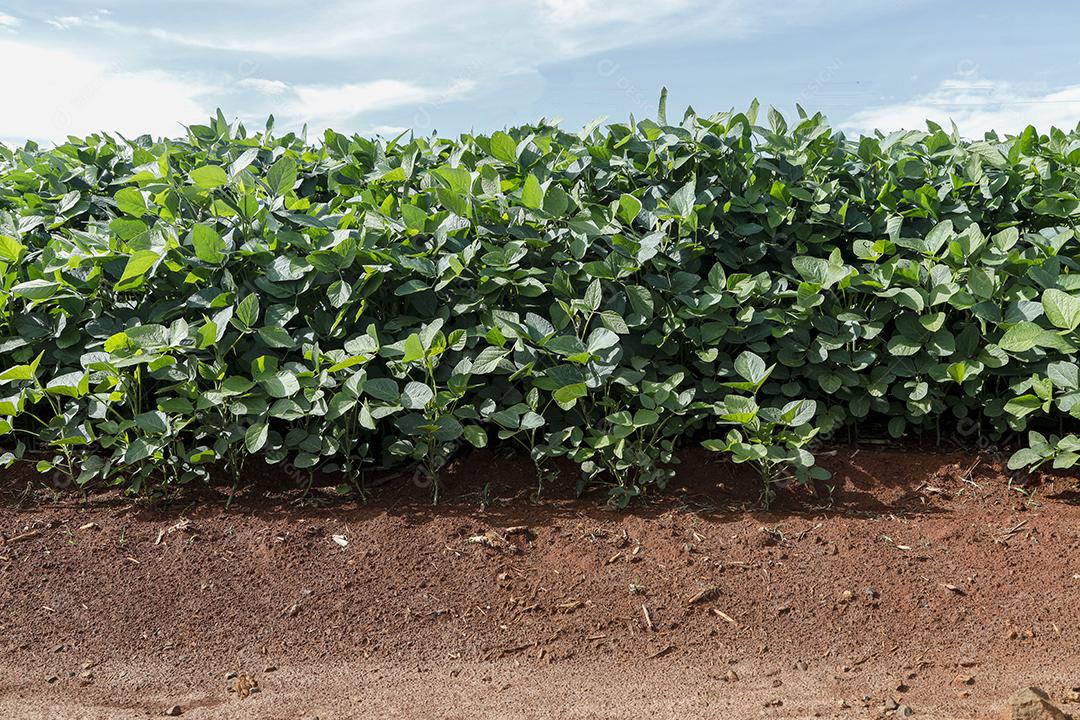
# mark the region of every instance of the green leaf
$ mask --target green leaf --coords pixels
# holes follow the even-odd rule
[[[619,338],[617,334],[605,327],[596,327],[590,334],[587,340],[586,346],[588,351],[595,355],[608,348],[619,344]]]
[[[283,370],[275,373],[269,377],[259,381],[262,386],[271,397],[278,398],[284,398],[289,397],[298,393],[300,389],[300,385],[296,376],[291,371]]]
[[[226,172],[222,167],[214,165],[206,165],[197,168],[191,171],[190,176],[192,182],[200,188],[206,190],[212,189],[228,183],[228,177]]]
[[[522,201],[525,206],[531,209],[540,209],[543,205],[544,195],[544,191],[535,175],[531,174],[526,175],[522,193]]]
[[[296,468],[302,469],[313,468],[319,463],[319,456],[316,454],[304,451],[297,454],[293,462]]]
[[[1080,366],[1072,362],[1057,361],[1055,362],[1050,362],[1047,367],[1047,376],[1052,382],[1054,387],[1059,389],[1074,390],[1080,389]]]
[[[197,258],[209,264],[219,264],[224,260],[226,247],[225,242],[215,230],[203,224],[196,224],[192,230],[192,240]]]
[[[267,173],[266,182],[271,192],[276,196],[284,195],[294,187],[298,176],[297,163],[286,155],[277,160]]]
[[[331,284],[327,290],[327,296],[333,307],[338,308],[342,307],[348,301],[351,296],[352,290],[351,286],[346,282],[342,280],[338,280]]]
[[[554,399],[564,410],[569,409],[574,405],[577,399],[584,397],[589,393],[585,383],[576,383],[564,386],[556,390],[553,394]]]
[[[246,452],[254,453],[260,451],[265,445],[267,441],[269,433],[269,428],[267,424],[263,422],[252,424],[246,431],[244,441]]]
[[[11,293],[17,297],[24,297],[30,300],[37,301],[49,299],[55,295],[61,287],[59,283],[42,279],[37,279],[17,284],[11,288]]]
[[[618,217],[627,225],[631,225],[641,210],[643,205],[634,195],[622,194],[619,201]]]
[[[156,446],[150,442],[143,438],[136,438],[126,448],[123,458],[123,463],[130,465],[139,463],[144,460],[152,456],[156,451]]]
[[[400,209],[407,228],[421,233],[425,228],[428,215],[423,209],[411,204],[406,203],[401,205]]]
[[[750,383],[759,384],[763,382],[768,376],[771,370],[767,369],[765,361],[754,353],[748,351],[740,354],[735,361],[735,369],[738,374]]]
[[[501,131],[497,131],[491,135],[491,153],[496,158],[510,164],[517,164],[517,144],[511,136]]]
[[[1071,331],[1075,330],[1080,324],[1080,299],[1060,290],[1051,288],[1043,292],[1042,299],[1042,305],[1047,318],[1055,327]]]
[[[552,338],[545,343],[544,348],[549,351],[564,356],[575,356],[587,353],[587,349],[583,343],[576,337],[571,335],[560,335]]]
[[[1041,408],[1043,404],[1043,400],[1036,396],[1031,394],[1027,394],[1010,400],[1005,406],[1004,409],[1006,413],[1015,417],[1023,417]]]
[[[945,244],[948,241],[954,236],[953,224],[951,220],[945,220],[937,224],[927,235],[925,239],[925,248],[928,255],[936,255]]]
[[[602,302],[603,296],[603,291],[600,279],[594,279],[587,288],[584,297],[584,302],[589,309],[594,311],[598,310]]]
[[[1021,469],[1030,465],[1036,465],[1040,464],[1046,459],[1041,453],[1029,448],[1025,448],[1017,451],[1009,458],[1007,465],[1008,469],[1013,470]]]
[[[14,381],[24,381],[33,380],[35,376],[34,368],[30,365],[18,365],[8,369],[0,374],[0,383],[4,383]]]
[[[114,199],[120,211],[136,218],[141,218],[146,214],[147,210],[144,197],[140,191],[134,188],[127,187],[120,190],[115,194]]]
[[[26,249],[25,246],[14,238],[6,235],[0,234],[0,260],[15,264],[21,260]]]
[[[47,393],[51,395],[78,398],[82,397],[89,392],[89,374],[84,371],[73,371],[56,377],[48,381],[45,387]]]
[[[1045,343],[1047,331],[1035,323],[1029,322],[1020,322],[1009,328],[998,343],[999,347],[1008,352],[1022,353]]]
[[[397,384],[393,379],[387,378],[368,379],[363,388],[364,393],[376,399],[389,403],[397,403],[399,400],[399,392]]]
[[[260,314],[260,302],[257,293],[248,293],[236,307],[236,318],[242,324],[245,329],[253,329],[258,322]]]
[[[792,261],[792,265],[803,278],[824,288],[828,288],[846,278],[852,270],[844,264],[838,252],[834,253],[827,259],[810,256],[797,256]]]
[[[466,440],[472,445],[477,448],[482,448],[486,446],[488,442],[488,437],[486,431],[478,425],[469,425],[464,427],[463,433]]]
[[[137,288],[143,284],[147,274],[157,263],[160,258],[159,254],[152,250],[141,250],[135,252],[129,257],[122,275],[116,286],[117,292]]]
[[[755,420],[759,409],[757,403],[752,398],[735,395],[728,395],[721,404],[719,415],[720,419],[726,422],[743,425],[747,425]]]
[[[275,348],[293,348],[297,344],[286,330],[277,326],[265,326],[258,329],[258,334],[260,338],[268,347]]]
[[[169,429],[168,419],[164,412],[158,411],[150,411],[135,416],[134,421],[136,426],[145,433],[163,435],[167,433]]]
[[[688,218],[693,212],[696,199],[696,180],[691,180],[680,188],[672,197],[669,203],[670,207],[682,218]]]
[[[434,397],[434,393],[428,385],[414,381],[410,381],[406,385],[404,390],[401,395],[401,403],[404,408],[409,409],[423,409]]]
[[[792,427],[797,427],[810,422],[813,418],[816,412],[816,402],[809,400],[798,400],[787,403],[781,410],[781,421]]]
[[[426,354],[419,334],[413,333],[405,339],[403,346],[404,355],[401,362],[409,363],[424,359]]]

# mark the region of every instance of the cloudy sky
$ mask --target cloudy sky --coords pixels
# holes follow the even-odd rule
[[[689,104],[702,113],[744,107],[755,97],[786,112],[798,102],[851,132],[923,126],[923,118],[953,119],[966,135],[980,135],[989,128],[1014,132],[1028,124],[1073,128],[1080,119],[1080,5],[1036,0],[1030,2],[901,0],[702,0],[313,0],[307,3],[279,0],[0,0],[0,140],[51,139],[103,129],[160,135],[182,132],[181,123],[200,122],[217,109],[258,126],[272,112],[279,126],[390,134],[409,127],[421,133],[490,130],[547,116],[575,129],[599,115],[617,121],[654,114],[661,86],[669,87],[669,117]]]

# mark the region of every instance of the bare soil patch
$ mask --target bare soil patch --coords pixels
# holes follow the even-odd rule
[[[445,502],[433,509],[429,490],[400,478],[372,491],[366,503],[317,487],[302,505],[288,478],[266,478],[225,510],[222,493],[194,490],[164,504],[104,493],[53,498],[26,487],[30,477],[10,472],[0,483],[0,714],[14,718],[146,718],[177,710],[186,718],[534,717],[539,718],[709,717],[824,718],[900,717],[985,718],[1020,686],[1039,685],[1068,712],[1071,689],[1080,684],[1080,494],[1072,477],[1049,477],[1032,486],[1010,483],[997,459],[959,452],[844,447],[821,459],[834,473],[835,489],[786,491],[768,512],[757,507],[754,480],[733,467],[690,451],[667,493],[621,513],[604,507],[602,490],[575,499],[571,472],[536,500],[529,461],[479,452],[453,465],[446,478]]]

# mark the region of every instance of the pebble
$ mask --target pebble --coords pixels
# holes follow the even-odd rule
[[[1048,694],[1036,687],[1030,687],[1019,690],[1011,696],[999,716],[1003,720],[1065,720],[1066,716],[1062,711],[1050,702]]]
[[[182,708],[178,705],[174,705],[165,710],[163,713],[164,716],[173,717],[180,716],[183,712]]]

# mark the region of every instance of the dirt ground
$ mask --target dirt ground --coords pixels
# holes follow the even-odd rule
[[[757,508],[754,481],[740,470],[691,451],[668,491],[622,512],[604,508],[602,489],[575,499],[570,472],[535,499],[529,462],[483,452],[458,462],[445,476],[444,502],[433,509],[429,490],[400,477],[373,491],[365,503],[322,487],[298,504],[299,491],[268,471],[228,509],[216,491],[191,491],[166,504],[124,498],[113,492],[57,496],[29,484],[34,476],[9,471],[0,484],[0,718],[113,719],[160,717],[170,709],[186,718],[334,719],[339,718],[869,718],[873,717],[986,718],[1018,687],[1037,684],[1075,715],[1080,705],[1066,703],[1080,679],[1080,492],[1074,477],[1046,477],[1032,486],[1009,481],[996,457],[908,448],[840,448],[821,459],[835,472],[833,493],[786,490],[768,512]]]

